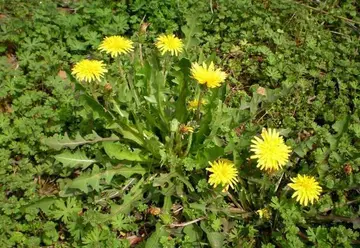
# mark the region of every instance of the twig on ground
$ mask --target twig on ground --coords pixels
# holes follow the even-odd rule
[[[170,228],[183,227],[193,224],[202,220],[206,219],[205,215],[204,217],[201,217],[191,221],[182,223],[173,223],[169,225]]]

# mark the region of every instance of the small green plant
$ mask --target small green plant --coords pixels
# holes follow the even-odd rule
[[[69,199],[80,194],[90,194],[111,191],[117,195],[110,197],[107,193],[102,200],[95,200],[93,204],[105,209],[103,223],[112,222],[114,227],[120,229],[118,223],[111,220],[134,212],[140,204],[155,205],[161,207],[158,222],[163,225],[156,225],[156,230],[146,243],[146,247],[153,247],[154,243],[163,242],[171,234],[170,229],[176,226],[176,222],[191,220],[193,216],[204,218],[205,210],[213,190],[206,185],[202,186],[203,194],[197,194],[195,188],[199,179],[205,179],[209,162],[224,157],[234,158],[234,154],[226,154],[222,144],[238,123],[241,110],[227,107],[223,104],[225,84],[221,86],[227,75],[219,69],[215,69],[213,64],[201,57],[197,61],[204,64],[192,63],[190,54],[199,49],[192,45],[194,37],[190,31],[183,41],[173,36],[160,36],[156,44],[162,54],[156,51],[143,51],[139,45],[135,44],[120,36],[106,38],[100,46],[101,50],[111,54],[110,58],[97,54],[105,63],[99,60],[82,60],[75,65],[71,73],[76,77],[73,82],[86,111],[92,121],[97,121],[105,131],[106,138],[100,136],[93,130],[95,137],[89,140],[78,135],[73,139],[66,136],[60,139],[55,137],[45,139],[44,143],[57,150],[66,148],[54,158],[71,173],[78,172],[75,178],[60,180],[60,195]],[[70,202],[66,204],[53,203],[64,210],[56,213],[54,208],[49,211],[68,225],[71,214],[80,211],[73,208]],[[195,211],[189,216],[182,214],[174,215],[173,205],[180,205],[188,211]],[[216,181],[217,191],[235,186],[232,181]],[[192,204],[199,200],[205,202],[193,209]],[[194,23],[190,23],[184,30],[194,30]],[[97,153],[87,145],[95,143]],[[91,237],[102,235],[92,230]],[[218,221],[216,231],[221,229]],[[226,129],[221,127],[226,120]],[[216,206],[221,211],[230,211]],[[203,213],[199,212],[199,208],[203,209]],[[69,72],[68,77],[73,78]]]

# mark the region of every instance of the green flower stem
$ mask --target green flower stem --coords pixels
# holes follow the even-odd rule
[[[163,102],[161,98],[161,85],[159,84],[157,84],[157,101],[160,117],[163,121],[164,122],[166,127],[168,127],[167,122],[168,124],[168,121],[166,117],[163,105]],[[164,86],[166,83],[166,79],[167,73],[165,73],[164,76]]]
[[[179,155],[181,154],[181,146],[182,148],[181,136],[179,132],[177,132],[176,135],[175,140],[176,144],[175,149],[175,153]]]
[[[90,86],[90,91],[93,98],[97,101],[97,98],[95,89],[93,85]]]
[[[123,69],[123,65],[121,60],[122,59],[118,58],[119,70],[122,77],[124,81],[128,83],[129,88],[135,101],[136,108],[139,108],[140,106],[139,94],[138,93],[133,83],[132,72],[133,74],[133,67],[131,70],[128,77],[127,78]],[[139,132],[142,133],[143,130],[139,124],[139,121],[134,111],[133,112],[133,108],[130,108],[131,114],[133,115],[135,122],[135,124]]]
[[[199,121],[200,119],[201,111],[200,111],[202,103],[202,99],[204,94],[204,90],[202,89],[201,88],[198,100],[198,104],[196,112],[196,120]]]
[[[183,157],[186,157],[188,154],[191,148],[193,136],[193,133],[190,133],[188,140],[188,142],[186,150],[184,154],[183,153]]]
[[[143,57],[142,47],[142,44],[140,42],[139,47],[139,55],[140,63],[143,67],[144,64]]]
[[[164,77],[166,78],[167,73],[171,66],[170,59],[171,59],[168,54],[167,52],[164,57],[163,73]]]
[[[128,79],[125,74],[123,69],[123,65],[120,59],[118,59],[119,66],[119,70],[122,77],[125,82],[127,82],[131,92],[132,92],[133,98],[134,96],[136,106],[138,107],[140,106],[140,102],[138,94],[135,87],[133,83],[133,79],[132,78]]]
[[[163,104],[161,97],[161,85],[159,84],[157,84],[157,101],[160,117],[165,124],[166,127],[168,127],[167,122],[168,124],[168,121],[166,117],[164,109]],[[164,61],[163,79],[164,80],[163,82],[164,88],[166,85],[166,80],[168,72],[169,62],[168,56],[165,56]]]

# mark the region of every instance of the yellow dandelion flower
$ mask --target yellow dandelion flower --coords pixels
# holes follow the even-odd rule
[[[85,60],[79,61],[81,62],[76,63],[72,70],[72,73],[78,81],[83,81],[90,82],[94,80],[100,81],[101,77],[103,77],[103,74],[108,71],[102,61],[83,59]]]
[[[256,154],[251,156],[251,159],[257,159],[258,161],[257,167],[262,170],[275,171],[281,169],[288,161],[289,155],[291,151],[290,147],[285,144],[283,139],[278,132],[274,129],[268,129],[270,130],[263,129],[261,134],[262,140],[258,137],[254,137],[252,141],[251,147],[251,151]]]
[[[125,54],[130,52],[134,49],[132,41],[124,37],[120,36],[109,36],[111,37],[106,37],[101,43],[98,49],[101,51],[105,51],[107,53],[111,55],[111,57],[117,57],[118,55]]]
[[[178,38],[173,34],[166,35],[162,34],[157,38],[157,42],[155,44],[156,46],[160,51],[163,56],[166,52],[170,52],[172,54],[170,55],[174,55],[178,56],[178,54],[182,52],[184,46],[182,40]]]
[[[198,99],[195,99],[188,102],[188,108],[189,110],[193,110],[193,111],[197,110],[199,103]],[[206,100],[202,99],[201,102],[201,104],[202,106],[207,104]]]
[[[271,211],[270,213],[269,209],[265,208],[261,209],[256,211],[256,212],[259,216],[260,218],[265,219],[270,219],[271,215]]]
[[[223,186],[225,191],[227,191],[229,187],[233,188],[235,182],[238,182],[237,176],[238,172],[233,162],[229,160],[225,159],[220,159],[212,163],[210,162],[209,161],[210,167],[205,169],[212,173],[209,177],[208,183],[211,185],[215,188],[219,185]]]
[[[193,63],[192,65],[191,72],[193,78],[197,80],[199,84],[205,84],[209,88],[215,88],[220,86],[222,82],[224,82],[227,76],[227,74],[219,69],[215,69],[214,63],[212,61],[208,67],[204,62],[202,66],[197,63]]]
[[[180,133],[186,134],[191,133],[195,132],[194,131],[194,127],[188,126],[190,125],[181,124],[179,128]]]
[[[298,201],[301,205],[306,206],[307,206],[309,202],[312,204],[314,203],[314,200],[318,200],[320,195],[322,191],[322,189],[318,182],[316,181],[314,177],[305,175],[304,176],[300,175],[299,175],[295,178],[291,178],[292,183],[287,184],[289,187],[295,190],[294,195],[293,193],[292,198],[296,197],[296,201]]]

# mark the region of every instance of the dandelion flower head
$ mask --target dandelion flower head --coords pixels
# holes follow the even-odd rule
[[[177,56],[182,52],[183,48],[183,44],[182,40],[178,38],[173,34],[166,35],[162,34],[157,39],[156,43],[155,44],[156,46],[160,51],[163,56],[166,52],[170,52],[172,54],[170,55],[175,55]]]
[[[219,185],[223,186],[225,191],[228,190],[229,186],[234,189],[234,183],[238,182],[237,175],[238,177],[238,172],[233,162],[229,160],[225,159],[220,159],[212,163],[210,162],[209,161],[210,167],[205,169],[211,172],[211,173],[208,180],[209,184],[213,186],[215,188]]]
[[[125,54],[130,52],[134,49],[132,41],[124,37],[120,36],[109,36],[111,37],[106,37],[101,43],[98,49],[107,53],[111,55],[111,57],[117,57],[118,55]]]
[[[301,205],[306,206],[307,206],[309,202],[313,204],[315,200],[318,200],[320,195],[322,191],[322,189],[318,182],[316,181],[314,177],[305,175],[299,175],[295,178],[290,179],[293,182],[288,184],[289,187],[295,190],[294,195],[293,193],[292,198],[296,197],[296,201],[298,201]]]
[[[95,80],[100,81],[101,78],[107,70],[104,65],[103,62],[104,61],[92,60],[85,59],[81,61],[77,63],[76,63],[72,70],[72,73],[78,81],[83,81],[90,82]]]
[[[262,219],[270,219],[271,215],[271,211],[270,213],[269,209],[265,208],[261,209],[260,209],[255,212],[259,215],[259,217]]]
[[[261,169],[261,170],[276,171],[282,168],[288,161],[289,155],[291,151],[290,147],[285,144],[283,139],[278,132],[274,129],[263,129],[261,136],[262,140],[258,137],[254,137],[252,141],[251,147],[251,151],[256,154],[251,156],[251,159],[257,159],[257,167]]]
[[[181,124],[179,128],[180,133],[184,134],[193,133],[194,131],[194,127],[193,127],[189,125]]]
[[[209,88],[215,88],[220,86],[222,82],[224,82],[227,76],[227,74],[219,69],[215,69],[214,63],[212,61],[208,67],[204,62],[201,66],[197,63],[193,63],[192,65],[191,72],[193,78],[197,80],[199,84],[204,84]]]
[[[188,109],[191,110],[197,110],[199,104],[199,100],[197,99],[195,99],[188,102]],[[206,100],[203,99],[202,98],[201,103],[202,106],[207,104]]]

